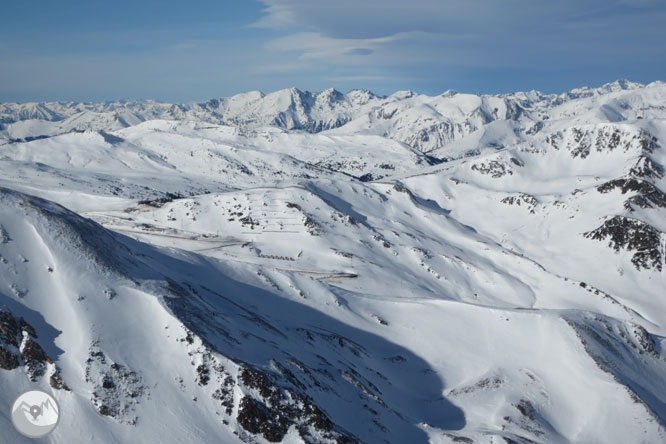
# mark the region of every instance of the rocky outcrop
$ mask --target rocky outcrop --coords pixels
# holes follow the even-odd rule
[[[539,205],[539,201],[533,196],[529,194],[523,193],[519,193],[516,195],[508,196],[502,199],[501,202],[510,205],[525,206],[530,213],[531,214],[535,214],[535,208]]]
[[[598,229],[583,233],[586,238],[602,241],[608,240],[608,245],[617,252],[624,250],[633,253],[631,261],[637,269],[653,269],[660,272],[664,265],[664,249],[662,241],[664,234],[649,224],[638,220],[622,216],[616,216],[604,222]]]
[[[140,377],[133,371],[125,366],[112,362],[99,348],[98,344],[94,343],[90,348],[85,370],[85,381],[93,387],[91,401],[100,414],[110,417],[120,422],[128,424],[136,424],[138,418],[134,413],[141,398],[147,393],[147,388],[143,385]]]
[[[307,396],[292,388],[288,389],[278,385],[275,376],[250,366],[246,366],[240,371],[240,384],[252,394],[242,398],[239,405],[237,419],[242,428],[251,433],[260,435],[270,442],[281,442],[290,427],[295,426],[304,442],[309,444],[320,443],[342,444],[359,442],[356,438],[334,425],[325,413]]]
[[[637,178],[622,178],[609,181],[597,187],[597,191],[601,193],[608,193],[619,188],[623,195],[629,193],[634,194],[630,198],[626,200],[624,205],[627,210],[633,211],[634,207],[647,208],[666,208],[666,194],[649,181]]]
[[[489,175],[493,178],[500,178],[507,175],[513,175],[513,172],[509,166],[504,163],[497,160],[492,160],[490,161],[477,163],[472,165],[471,169],[480,173],[483,174]]]
[[[36,382],[47,376],[50,385],[56,389],[69,390],[52,358],[46,353],[40,344],[36,330],[21,317],[16,317],[11,313],[0,309],[0,369],[11,371],[22,367],[31,381]]]

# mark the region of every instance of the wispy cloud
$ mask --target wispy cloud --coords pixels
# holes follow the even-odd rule
[[[297,52],[301,55],[297,57],[302,60],[315,59],[326,59],[331,60],[331,58],[351,57],[359,55],[368,55],[373,53],[377,48],[400,37],[398,36],[393,36],[370,39],[347,39],[326,37],[320,33],[310,32],[304,32],[286,36],[273,40],[266,46],[270,51]]]
[[[662,60],[658,69],[652,69],[653,75],[666,74],[666,48],[656,43],[658,39],[666,42],[666,3],[662,0],[561,0],[552,2],[528,0],[362,0],[262,0],[265,6],[264,15],[254,26],[277,30],[283,34],[266,45],[267,50],[281,54],[284,61],[309,61],[317,64],[322,72],[355,70],[354,77],[376,77],[378,68],[397,77],[407,78],[406,72],[441,83],[447,78],[464,78],[469,70],[484,70],[488,72],[512,69],[543,73],[548,70],[589,75],[590,71],[601,74],[635,77],[625,70],[629,63],[637,63],[647,50],[654,55],[643,63],[654,63],[655,56]],[[635,73],[648,71],[634,68]]]

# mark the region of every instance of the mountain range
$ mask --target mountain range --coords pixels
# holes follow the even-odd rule
[[[53,393],[60,406],[60,424],[43,442],[448,443],[660,443],[666,441],[666,153],[666,83],[643,85],[622,80],[594,88],[581,88],[557,95],[531,91],[487,96],[449,91],[433,97],[406,91],[382,97],[365,90],[309,92],[290,89],[267,94],[252,92],[202,103],[168,104],[155,101],[0,103],[0,381],[6,406],[25,390],[38,387]],[[8,408],[0,411],[0,441],[10,443],[30,442],[13,431]]]

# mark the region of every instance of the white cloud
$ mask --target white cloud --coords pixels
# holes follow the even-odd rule
[[[434,33],[445,32],[460,32],[476,26],[479,31],[500,30],[507,26],[530,27],[536,29],[597,14],[611,14],[619,6],[626,4],[646,7],[663,4],[663,0],[456,0],[337,0],[333,2],[329,0],[260,0],[266,5],[264,17],[255,25],[264,27],[281,28],[298,27],[305,30],[317,32],[332,38],[374,38],[414,31]]]
[[[269,0],[261,0],[266,5],[265,16],[255,25],[292,33],[273,40],[267,44],[267,49],[299,61],[314,61],[331,66],[394,66],[399,69],[416,64],[447,66],[522,66],[543,69],[575,64],[589,64],[603,56],[610,64],[609,49],[616,48],[625,52],[628,58],[632,57],[627,41],[635,48],[639,41],[652,42],[656,33],[664,37],[664,31],[655,30],[662,26],[666,13],[662,0],[410,0]]]
[[[347,57],[349,58],[361,55],[367,55],[371,54],[380,46],[399,39],[400,35],[370,39],[347,39],[327,37],[319,33],[313,32],[303,32],[276,39],[272,41],[267,45],[267,49],[274,51],[295,51],[302,54],[298,57],[302,60],[315,59],[326,59]],[[357,50],[363,50],[364,54],[359,54]]]

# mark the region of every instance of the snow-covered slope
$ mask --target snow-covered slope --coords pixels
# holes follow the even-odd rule
[[[595,89],[583,88],[556,96],[534,92],[482,97],[451,92],[432,98],[404,91],[382,98],[363,91],[307,93],[292,89],[271,94],[251,93],[197,105],[166,105],[152,102],[2,105],[7,141],[0,148],[0,381],[7,406],[23,390],[36,387],[53,392],[63,411],[60,424],[43,442],[452,443],[660,443],[666,441],[666,271],[665,86],[659,82],[646,86],[621,81]],[[28,442],[13,431],[8,409],[0,410],[0,442]],[[28,140],[40,131],[50,125],[52,136]]]

